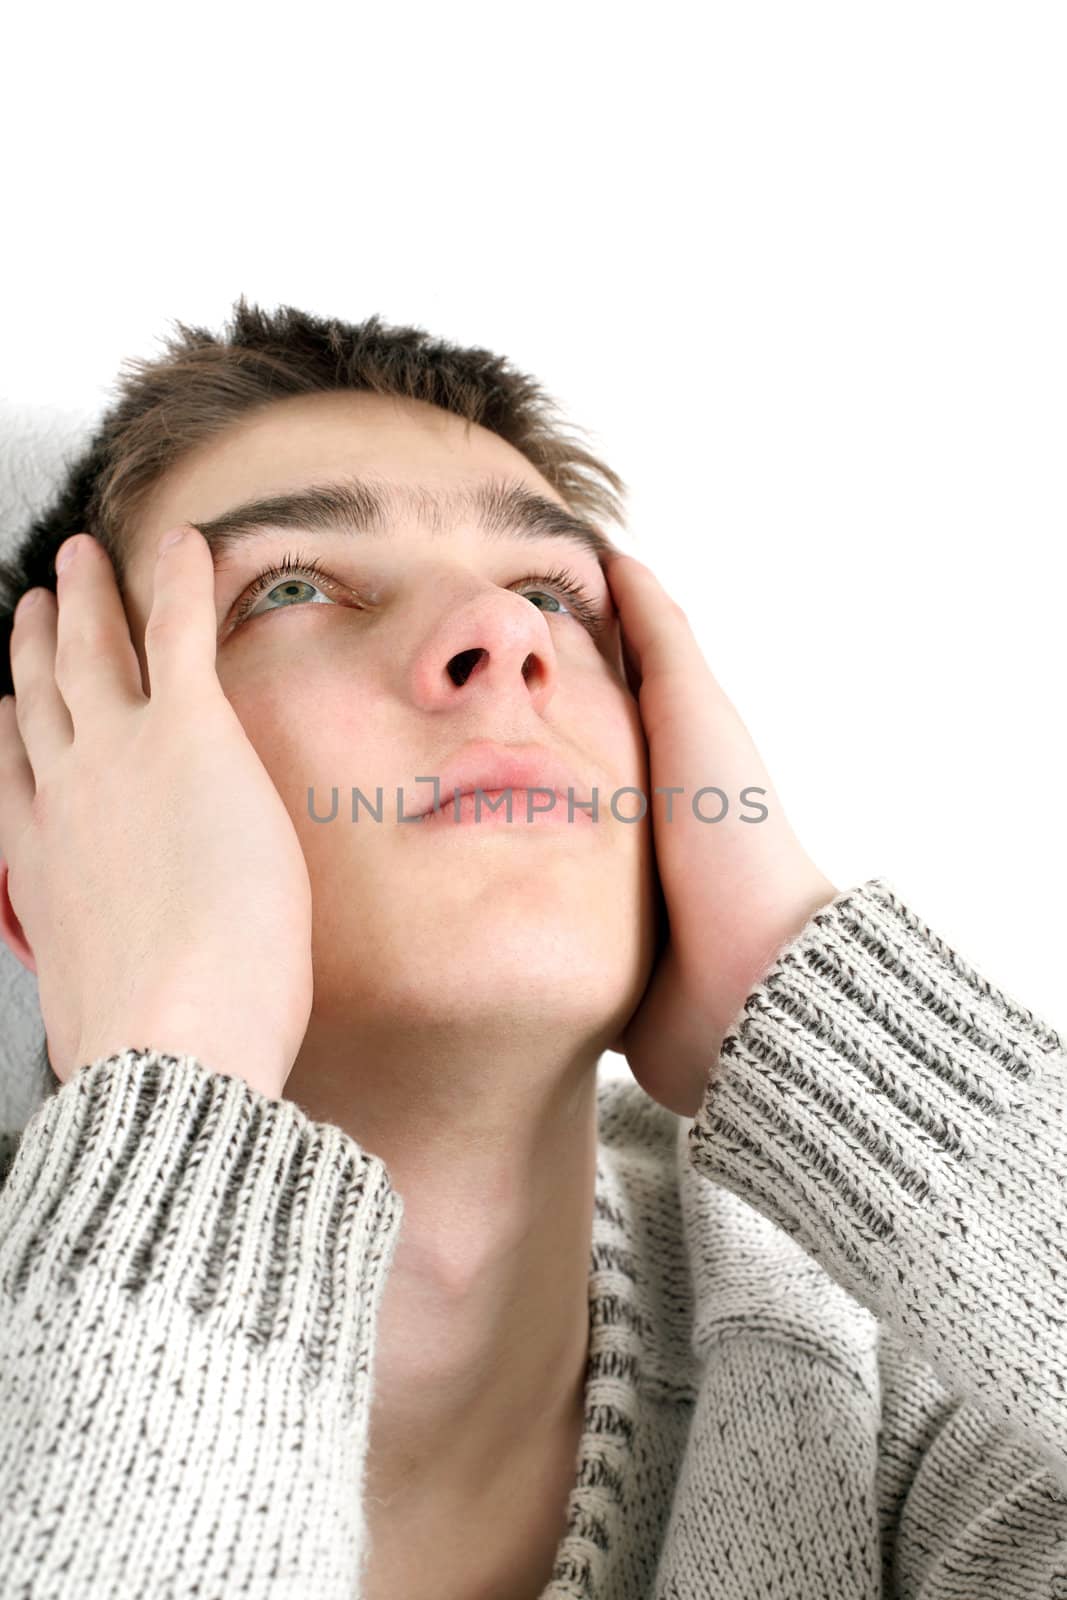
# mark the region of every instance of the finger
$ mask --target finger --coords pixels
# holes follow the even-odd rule
[[[684,609],[669,595],[650,568],[632,556],[621,554],[606,560],[604,569],[620,619],[626,646],[642,678],[674,669],[686,663],[679,660],[680,654],[691,661],[694,654],[700,655],[699,647]]]
[[[668,595],[649,568],[632,557],[624,556],[612,560],[605,569],[619,615],[624,641],[624,650],[638,681],[637,696],[647,737],[652,741],[671,723],[679,734],[683,725],[688,728],[688,744],[695,745],[701,728],[707,734],[724,719],[736,719],[736,713],[713,678],[698,641],[682,608]]]
[[[54,593],[46,587],[37,587],[22,597],[16,608],[10,646],[12,680],[15,693],[15,710],[17,730],[37,786],[55,757],[70,747],[73,737],[73,724],[55,678],[57,603]]]
[[[33,774],[17,724],[14,697],[9,695],[0,700],[0,857],[10,865],[17,840],[29,819],[36,788]]]
[[[634,696],[639,696],[642,680],[640,668],[635,654],[626,636],[620,617],[619,628],[619,633],[623,664],[627,684]]]
[[[667,592],[651,570],[631,556],[612,559],[605,569],[625,633],[637,658],[643,692],[640,698],[642,718],[650,743],[656,746],[663,735],[672,761],[714,762],[715,778],[700,777],[699,784],[714,782],[729,795],[747,788],[758,788],[762,803],[778,803],[767,770],[747,725],[712,671],[684,610]],[[669,782],[696,782],[694,773],[687,779],[671,775]]]
[[[152,698],[187,698],[190,683],[202,681],[208,673],[218,683],[216,674],[217,622],[214,589],[214,566],[206,540],[196,527],[186,524],[180,530],[182,536],[167,548],[156,552],[152,606],[145,627],[144,645]]]
[[[625,683],[633,697],[639,700],[641,683],[641,674],[635,653],[627,637],[623,619],[617,597],[613,592],[609,580],[608,587],[612,603],[612,612],[618,640],[618,660],[622,670]],[[607,579],[607,562],[615,560],[619,553],[613,549],[601,564]]]
[[[54,675],[76,733],[121,709],[145,704],[137,658],[111,560],[101,544],[89,534],[81,534],[64,542],[57,557],[58,616]],[[69,553],[73,557],[62,566],[63,557]]]
[[[634,653],[627,639],[618,607],[614,602],[609,584],[609,598],[613,599],[610,613],[612,636],[616,642],[615,658],[628,689],[635,698],[639,697],[640,685],[640,673]],[[602,560],[602,569],[606,560],[614,559],[618,553],[612,546],[611,552]]]

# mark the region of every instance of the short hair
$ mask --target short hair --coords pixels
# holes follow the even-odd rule
[[[432,337],[420,327],[385,325],[375,313],[359,324],[316,316],[285,304],[268,313],[240,296],[221,334],[174,320],[161,357],[126,357],[116,381],[117,396],[82,452],[73,460],[49,506],[20,534],[4,530],[4,544],[14,552],[0,563],[0,643],[3,647],[0,693],[11,693],[10,640],[15,605],[29,587],[56,587],[55,556],[65,539],[80,531],[93,535],[107,551],[122,588],[138,513],[161,478],[185,456],[245,416],[291,396],[351,390],[421,400],[499,434],[527,458],[573,511],[625,523],[626,482],[563,424],[557,404],[534,378],[515,369],[508,359],[479,347],[464,347]]]
[[[159,358],[129,357],[120,364],[115,398],[82,452],[72,461],[48,507],[24,530],[4,530],[4,547],[14,552],[0,562],[0,694],[13,692],[10,646],[14,610],[23,593],[36,586],[56,588],[55,557],[64,540],[80,531],[93,535],[107,551],[122,588],[138,513],[161,478],[185,456],[245,416],[287,397],[323,392],[358,391],[421,400],[499,434],[527,458],[570,507],[578,513],[625,523],[626,482],[563,424],[558,405],[534,378],[515,369],[508,359],[480,347],[463,347],[431,336],[419,327],[386,325],[375,313],[359,324],[316,316],[286,304],[267,312],[241,295],[220,334],[173,319]],[[47,1094],[60,1088],[44,1043],[38,1061]]]

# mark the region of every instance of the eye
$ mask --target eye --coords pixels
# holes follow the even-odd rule
[[[547,596],[558,604],[558,598],[561,593],[565,598],[567,608],[594,637],[603,630],[604,623],[591,596],[581,583],[570,573],[563,569],[556,569],[544,574],[531,574],[511,587],[522,588],[541,583],[546,586],[540,593],[547,594],[549,589],[555,589],[556,595]]]
[[[265,609],[274,610],[306,600],[308,588],[333,589],[339,588],[336,581],[327,573],[318,559],[291,552],[285,555],[281,562],[261,570],[243,593],[233,612],[232,627],[236,628],[255,613],[253,609],[260,595],[269,590],[272,595],[277,588],[280,604]],[[316,581],[312,583],[305,581],[310,574]],[[332,599],[322,602],[332,604]]]
[[[316,557],[306,557],[298,552],[288,552],[279,563],[270,565],[258,573],[243,593],[233,610],[231,628],[235,629],[251,617],[302,603],[335,603],[328,597],[330,592],[340,592],[342,587]],[[560,567],[545,573],[530,574],[508,587],[523,590],[537,586],[533,591],[551,601],[550,607],[538,607],[553,615],[573,615],[592,636],[597,636],[606,626],[590,594],[573,574]],[[268,600],[277,595],[279,603],[258,611],[254,608],[261,595]],[[318,589],[320,599],[309,598],[307,591]]]

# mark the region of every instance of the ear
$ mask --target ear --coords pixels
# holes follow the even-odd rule
[[[32,951],[26,940],[22,929],[11,902],[8,887],[9,868],[7,862],[0,858],[0,933],[4,941],[24,967],[36,976],[37,970]]]

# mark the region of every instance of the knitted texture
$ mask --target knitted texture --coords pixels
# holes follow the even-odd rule
[[[1055,1032],[984,979],[920,921],[883,879],[872,879],[816,913],[779,955],[726,1034],[697,1117],[678,1119],[629,1081],[602,1080],[589,1292],[590,1344],[582,1437],[564,1537],[543,1600],[869,1600],[1067,1600],[1067,1059]],[[367,1538],[361,1500],[373,1381],[376,1318],[404,1213],[384,1165],[341,1131],[184,1057],[132,1049],[81,1068],[18,1135],[0,1136],[0,1595],[3,1600],[358,1599]]]

